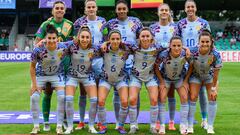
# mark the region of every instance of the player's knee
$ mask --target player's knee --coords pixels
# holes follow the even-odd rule
[[[166,103],[166,96],[160,96],[160,102],[162,103]]]
[[[101,99],[98,100],[98,104],[100,107],[104,107],[105,105],[105,101]]]
[[[158,102],[158,100],[153,98],[153,100],[152,98],[150,103],[152,106],[156,106]]]
[[[125,108],[128,107],[128,103],[127,100],[123,100],[122,102],[121,100],[121,106]]]
[[[213,97],[209,97],[209,101],[216,101],[217,99]]]
[[[133,106],[137,104],[137,98],[135,97],[130,97],[129,101],[130,99],[130,105]]]
[[[196,102],[198,98],[196,95],[190,95],[190,100],[194,102]]]
[[[188,101],[188,96],[184,94],[183,93],[180,97],[181,102],[183,103],[187,103]]]

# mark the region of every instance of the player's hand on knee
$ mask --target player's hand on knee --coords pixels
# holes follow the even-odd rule
[[[160,93],[161,93],[167,90],[167,88],[165,84],[166,83],[162,83],[161,85],[160,83],[159,90],[160,88]]]
[[[30,95],[31,97],[34,92],[38,92],[41,93],[41,90],[37,88],[37,86],[36,85],[32,85],[32,86],[30,90]]]
[[[216,101],[217,97],[217,91],[215,90],[211,90],[210,97],[213,101]]]
[[[37,92],[37,86],[33,85],[32,84],[30,91],[30,96],[32,96],[32,95],[36,90]]]
[[[187,91],[189,91],[189,83],[184,81],[182,87]]]

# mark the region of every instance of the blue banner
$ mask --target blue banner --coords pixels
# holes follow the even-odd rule
[[[0,0],[0,9],[16,9],[16,0]]]
[[[1,52],[0,50],[0,62],[30,62],[31,58],[31,52],[7,52],[3,51]]]
[[[0,124],[28,124],[32,123],[32,116],[30,112],[10,112],[0,111]],[[139,114],[138,119],[138,123],[145,123],[143,124],[149,123],[151,122],[150,117],[150,112],[148,111],[141,111]],[[110,123],[115,123],[115,117],[114,112],[110,111],[107,111],[107,122]],[[51,111],[49,118],[49,122],[52,123],[56,123],[57,119],[57,113]],[[176,124],[180,123],[180,113],[178,112],[176,112],[174,123]],[[78,112],[74,112],[73,118],[74,122],[78,122],[80,117]],[[89,116],[87,112],[86,111],[85,118],[86,122],[89,121]],[[40,114],[39,121],[41,123],[43,123],[43,118],[42,114]],[[169,122],[169,115],[166,115],[165,119],[165,123]],[[130,122],[128,118],[127,117],[126,123],[128,123]],[[194,125],[195,124],[198,122],[194,121]]]
[[[55,1],[58,1],[56,0],[39,0],[39,8],[52,8]],[[72,0],[60,0],[64,2],[67,8],[72,8]]]

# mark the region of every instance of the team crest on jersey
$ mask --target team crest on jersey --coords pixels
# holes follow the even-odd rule
[[[133,22],[129,22],[128,24],[131,29],[134,25],[134,23]]]
[[[125,52],[121,51],[117,54],[121,57],[125,54],[123,53]]]
[[[174,28],[170,28],[170,33],[173,33],[174,32]]]
[[[152,51],[148,54],[152,55],[156,55],[157,53],[157,51],[155,50],[153,51]]]
[[[202,28],[200,26],[196,26],[196,30],[198,31]]]
[[[67,32],[67,28],[65,27],[63,27],[63,31],[66,32]]]
[[[89,52],[91,53],[88,53],[88,57],[91,59],[93,56],[93,52]]]
[[[58,52],[57,55],[58,58],[61,59],[63,55],[63,52]]]
[[[63,42],[63,38],[59,36],[58,38],[58,42]]]
[[[210,66],[213,62],[213,60],[214,58],[212,54],[208,59],[208,63]]]
[[[102,25],[102,23],[100,21],[98,24],[98,28],[101,29]]]

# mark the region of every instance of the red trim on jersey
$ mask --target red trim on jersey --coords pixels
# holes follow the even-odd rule
[[[155,8],[159,7],[159,5],[163,3],[159,2],[151,2],[149,3],[133,3],[131,4],[131,8]]]

